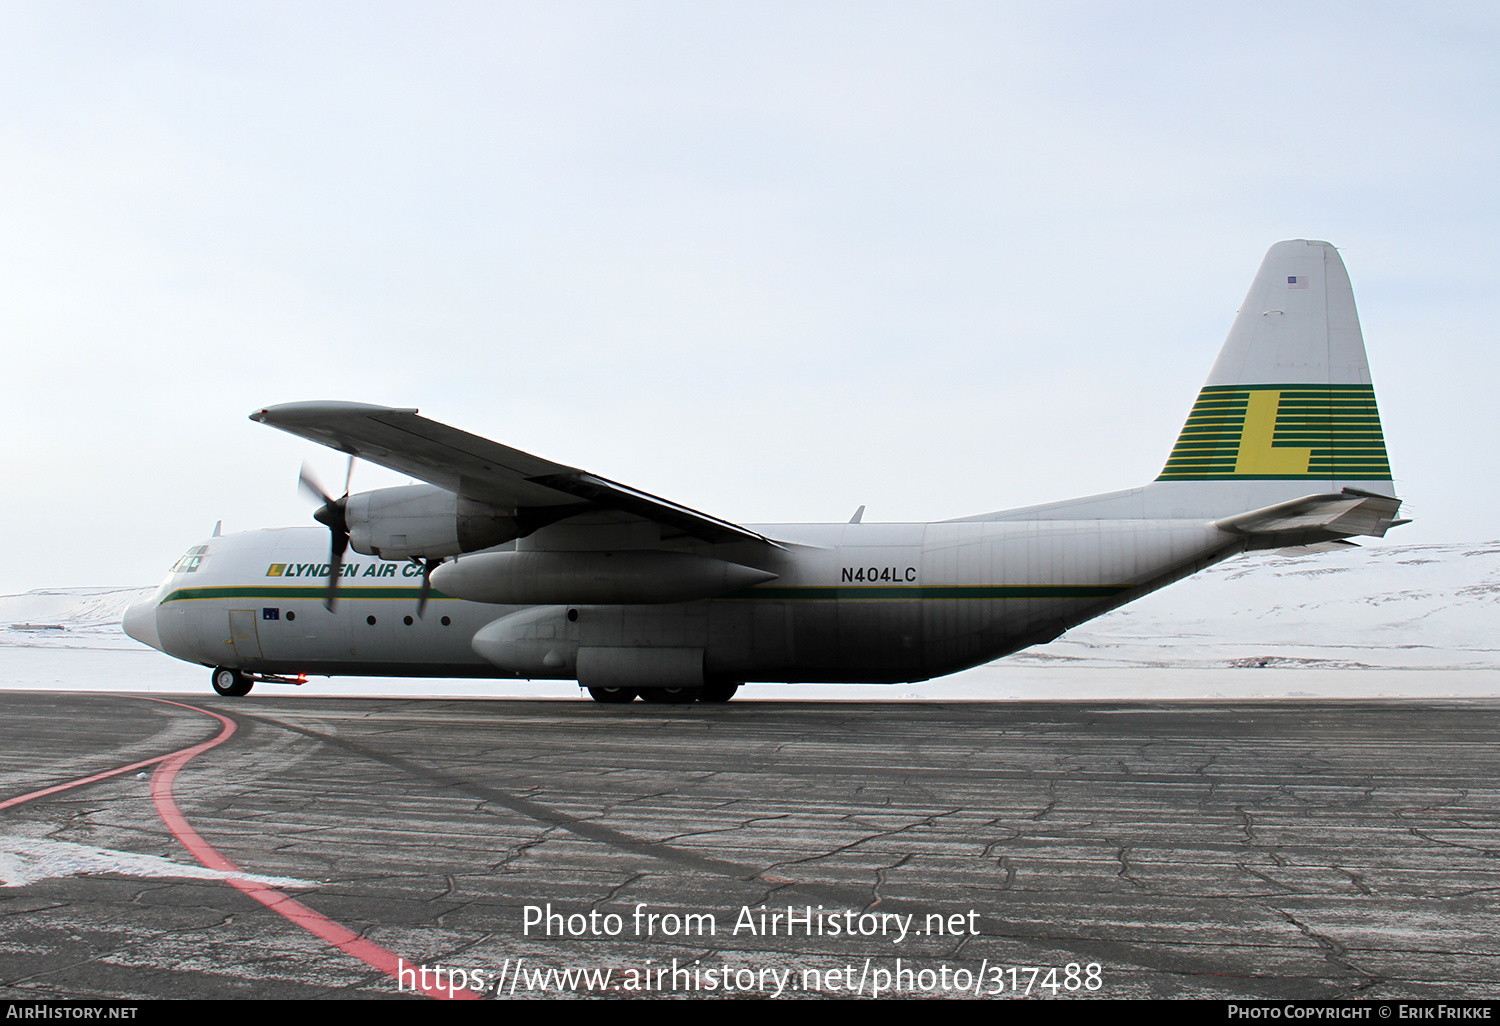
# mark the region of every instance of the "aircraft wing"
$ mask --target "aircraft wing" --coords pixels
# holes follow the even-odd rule
[[[602,513],[607,521],[647,520],[710,543],[754,541],[775,544],[756,532],[573,467],[558,464],[417,415],[419,411],[355,403],[323,401],[283,404],[256,410],[249,418],[500,509],[548,511],[548,521]],[[578,513],[565,512],[574,505]]]

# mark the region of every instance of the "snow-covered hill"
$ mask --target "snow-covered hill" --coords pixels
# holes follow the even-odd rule
[[[154,587],[95,587],[87,588],[40,589],[16,595],[0,596],[0,647],[45,648],[138,649],[140,645],[124,634],[120,622],[126,606],[137,598],[152,594]]]
[[[1006,662],[1110,666],[1387,668],[1500,669],[1500,541],[1480,544],[1391,545],[1293,557],[1264,552],[1238,557],[1077,628],[1055,642],[1012,657]]]

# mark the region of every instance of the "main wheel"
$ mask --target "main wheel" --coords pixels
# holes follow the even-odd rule
[[[701,690],[698,701],[704,703],[722,703],[730,701],[736,693],[740,685],[736,683],[712,683],[704,686]]]
[[[640,695],[645,702],[656,704],[688,704],[696,701],[702,689],[698,688],[649,688],[641,690]]]
[[[246,678],[239,670],[223,667],[214,669],[211,680],[213,688],[218,695],[229,697],[240,697],[249,693],[253,686],[253,680]]]
[[[596,702],[610,704],[632,702],[636,697],[636,691],[625,688],[590,687],[588,690],[592,699]]]

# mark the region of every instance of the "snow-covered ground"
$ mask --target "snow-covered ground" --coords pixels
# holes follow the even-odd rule
[[[1056,642],[942,680],[893,687],[756,685],[742,692],[743,698],[944,699],[1073,699],[1295,697],[1469,697],[1500,694],[1500,542],[1469,544],[1391,545],[1292,558],[1268,552],[1237,558],[1075,629]],[[207,670],[172,660],[127,638],[118,626],[123,607],[152,588],[43,589],[0,598],[0,687],[205,693]],[[342,678],[303,686],[303,694],[577,697],[574,684]]]

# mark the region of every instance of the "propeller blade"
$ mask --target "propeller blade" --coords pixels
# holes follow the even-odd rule
[[[431,591],[431,573],[444,562],[442,558],[430,558],[422,562],[423,569],[417,614],[419,619],[423,617]]]
[[[340,533],[335,530],[330,552],[330,570],[324,602],[325,608],[330,612],[336,611],[338,589],[342,574],[343,563],[349,540],[347,531]]]
[[[320,500],[325,505],[335,501],[327,492],[309,463],[304,460],[299,477],[299,488],[310,497]]]

